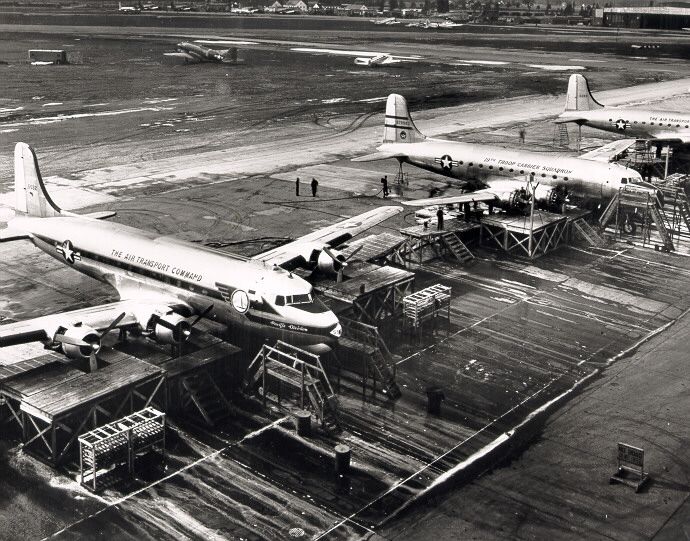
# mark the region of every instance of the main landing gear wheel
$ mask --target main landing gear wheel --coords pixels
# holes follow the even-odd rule
[[[622,222],[619,227],[621,233],[627,235],[633,235],[636,233],[636,229],[637,225],[632,215],[630,214],[625,214]]]

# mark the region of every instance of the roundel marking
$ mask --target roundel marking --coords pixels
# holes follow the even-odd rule
[[[400,138],[402,139],[406,139],[407,135],[408,134],[404,131],[401,131],[399,135]]]
[[[233,292],[231,298],[231,303],[234,309],[238,312],[243,314],[247,312],[249,308],[249,299],[248,295],[245,291],[238,289]]]

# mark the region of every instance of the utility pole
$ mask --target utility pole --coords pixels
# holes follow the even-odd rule
[[[531,173],[528,182],[530,190],[531,199],[530,206],[530,220],[528,246],[528,256],[531,258],[533,255],[533,245],[534,241],[533,232],[534,216],[535,202],[535,198],[536,188],[538,184],[534,185],[534,173]]]

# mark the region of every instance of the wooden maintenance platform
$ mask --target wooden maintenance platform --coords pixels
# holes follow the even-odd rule
[[[108,365],[88,374],[56,359],[50,362],[42,356],[38,361],[39,367],[6,377],[0,383],[0,394],[4,399],[11,415],[9,421],[15,420],[20,430],[24,449],[55,465],[64,461],[79,435],[86,430],[116,419],[126,413],[149,406],[154,400],[163,398],[159,394],[165,380],[165,372],[157,367],[119,352],[103,351],[101,358]]]
[[[361,262],[354,262],[347,267],[347,279],[339,283],[329,280],[324,280],[314,284],[317,291],[323,295],[326,302],[335,312],[354,320],[376,325],[382,321],[398,317],[402,312],[401,300],[404,296],[411,293],[415,277],[414,273],[396,268],[387,266],[383,267]]]
[[[355,254],[354,259],[362,261],[375,262],[387,262],[405,264],[397,255],[398,249],[405,241],[405,237],[399,234],[389,233],[383,233],[376,235],[370,235],[351,242],[342,252],[345,257],[349,259],[352,254]]]
[[[574,217],[567,214],[556,214],[543,211],[535,211],[532,225],[529,215],[494,214],[482,217],[479,227],[480,227],[479,240],[481,246],[497,247],[510,254],[535,258],[553,250],[569,239],[569,223]],[[582,217],[577,213],[577,218]]]
[[[420,264],[431,260],[448,256],[465,265],[475,258],[464,243],[473,238],[481,225],[475,222],[466,222],[462,220],[447,220],[443,230],[438,230],[436,224],[428,227],[421,225],[414,226],[400,230],[406,241],[397,250],[398,257],[406,266],[410,263]]]

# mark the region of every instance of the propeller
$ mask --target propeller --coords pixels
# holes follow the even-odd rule
[[[348,261],[354,257],[359,251],[363,249],[363,245],[360,245],[346,258],[341,255],[340,258],[333,253],[330,248],[325,246],[323,250],[334,262],[334,267],[336,270],[336,280],[338,283],[342,282],[344,269],[348,265]]]
[[[53,341],[65,344],[72,345],[80,348],[85,347],[89,348],[89,363],[90,371],[96,370],[98,366],[98,361],[97,354],[100,350],[103,337],[115,328],[126,315],[124,311],[115,319],[101,332],[95,332],[95,339],[88,341],[77,337],[73,337],[65,334],[56,334]],[[85,336],[85,338],[93,337],[93,334]],[[80,323],[74,327],[81,327]]]
[[[190,324],[190,328],[193,328],[195,325],[199,323],[201,319],[205,317],[213,310],[215,304],[211,304],[202,312],[198,315],[196,317]]]

